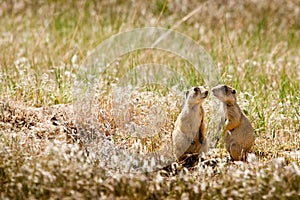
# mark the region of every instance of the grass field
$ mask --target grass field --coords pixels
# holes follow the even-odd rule
[[[166,0],[144,1],[107,0],[99,1],[63,1],[55,0],[41,1],[0,1],[0,190],[0,199],[78,199],[82,198],[133,199],[277,199],[298,199],[300,195],[300,17],[300,2],[296,0],[275,0],[271,2],[254,0],[238,1],[224,1],[218,0],[204,1]],[[80,66],[95,48],[103,41],[118,33],[143,27],[161,27],[174,30],[186,35],[202,46],[212,58],[223,82],[236,88],[238,92],[238,102],[252,123],[255,129],[256,143],[248,163],[229,162],[221,140],[207,157],[217,161],[217,165],[211,166],[200,163],[192,168],[179,167],[175,173],[160,171],[148,173],[122,173],[109,170],[102,163],[101,158],[86,155],[85,144],[74,142],[73,133],[77,131],[72,113],[73,85],[79,73]],[[159,133],[150,138],[137,142],[134,137],[128,137],[113,117],[111,97],[106,91],[99,92],[99,120],[100,132],[113,139],[114,143],[122,148],[131,148],[136,145],[148,152],[154,151],[170,139],[174,123],[180,110],[180,100],[154,85],[137,91],[135,98],[142,100],[129,108],[133,120],[137,123],[148,124],[147,113],[155,103],[159,102],[167,111]],[[108,70],[103,85],[114,85],[121,79],[125,72],[145,63],[162,63],[181,73],[190,85],[204,84],[201,75],[194,74],[190,63],[168,52],[147,49],[130,53],[117,59]],[[207,114],[207,122],[211,120]]]

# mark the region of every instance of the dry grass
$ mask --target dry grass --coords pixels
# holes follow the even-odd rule
[[[35,3],[24,1],[0,1],[0,8],[0,152],[0,199],[7,199],[92,198],[117,198],[164,199],[194,198],[207,199],[243,198],[264,199],[297,199],[300,195],[300,171],[299,167],[300,133],[300,47],[300,3],[296,0],[275,0],[271,3],[262,1],[251,0],[243,1],[167,1],[159,0],[146,2],[142,1],[72,1],[39,1]],[[208,154],[205,161],[189,169],[180,166],[171,172],[158,171],[150,173],[119,173],[106,167],[104,162],[91,149],[87,157],[85,148],[74,139],[76,131],[71,109],[72,97],[72,86],[79,71],[79,67],[92,50],[102,41],[116,33],[146,26],[172,28],[190,37],[203,46],[212,57],[224,83],[231,85],[237,89],[239,103],[255,127],[256,145],[248,163],[230,163],[220,140],[219,146]],[[158,104],[166,111],[163,120],[157,122],[159,130],[154,136],[138,140],[130,130],[123,129],[114,114],[111,97],[108,91],[102,91],[99,103],[99,132],[111,139],[105,145],[113,144],[118,147],[114,151],[120,152],[124,149],[135,153],[142,149],[147,153],[155,151],[170,140],[173,124],[179,111],[181,99],[154,85],[141,89],[132,96],[129,111],[132,121],[138,125],[147,125],[153,121],[148,113],[161,111],[151,110],[152,106]],[[167,52],[146,50],[131,53],[121,57],[113,63],[106,73],[106,78],[102,83],[110,88],[120,80],[126,71],[145,63],[161,63],[177,71],[185,77],[190,85],[204,84],[201,75],[194,73],[189,63]],[[198,9],[198,13],[193,13],[193,9]],[[211,120],[208,113],[207,120]]]

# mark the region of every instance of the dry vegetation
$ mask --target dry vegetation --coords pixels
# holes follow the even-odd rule
[[[298,199],[300,195],[300,67],[300,3],[296,0],[275,0],[271,2],[255,0],[237,1],[224,1],[220,0],[202,1],[169,0],[141,1],[106,0],[100,1],[59,1],[53,0],[33,2],[29,0],[13,1],[0,1],[0,186],[0,199],[61,199],[69,197],[76,199],[84,198],[165,199]],[[78,140],[76,126],[72,112],[72,86],[78,74],[78,68],[91,51],[104,40],[117,33],[148,26],[171,28],[190,37],[203,46],[212,57],[224,83],[231,85],[237,89],[239,103],[255,127],[256,143],[248,163],[230,162],[220,140],[217,148],[211,150],[205,160],[190,168],[182,166],[166,171],[162,170],[149,173],[121,173],[107,168],[101,157],[91,150]],[[104,91],[99,101],[99,122],[100,132],[108,138],[107,145],[117,145],[120,151],[126,149],[153,152],[169,140],[173,125],[180,108],[180,99],[158,87],[152,86],[136,93],[129,108],[132,120],[137,124],[146,124],[153,119],[147,117],[147,112],[153,112],[152,105],[159,103],[167,112],[159,123],[159,132],[152,137],[138,141],[116,123],[112,109],[111,96]],[[167,52],[146,50],[131,53],[118,59],[109,70],[104,85],[115,85],[126,71],[144,63],[162,63],[181,72],[191,85],[203,84],[201,75],[194,74],[189,63]],[[184,18],[198,8],[198,12],[189,17]]]

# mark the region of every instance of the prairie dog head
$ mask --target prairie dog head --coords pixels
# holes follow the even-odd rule
[[[236,90],[233,88],[229,86],[225,85],[219,85],[213,88],[212,89],[213,95],[217,98],[222,102],[227,104],[232,105],[236,102]]]
[[[185,98],[185,102],[190,105],[202,103],[204,100],[208,95],[208,91],[205,87],[201,86],[195,86],[197,87],[193,87],[186,92]]]

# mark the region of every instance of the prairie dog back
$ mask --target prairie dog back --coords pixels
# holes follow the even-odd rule
[[[204,121],[204,110],[202,104],[205,99],[208,95],[208,90],[202,86],[198,86],[192,88],[186,92],[185,103],[183,107],[181,112],[176,120],[174,129],[172,137],[175,156],[179,161],[185,154],[194,153],[200,153],[200,151],[206,152],[207,150],[206,129],[206,125]]]

